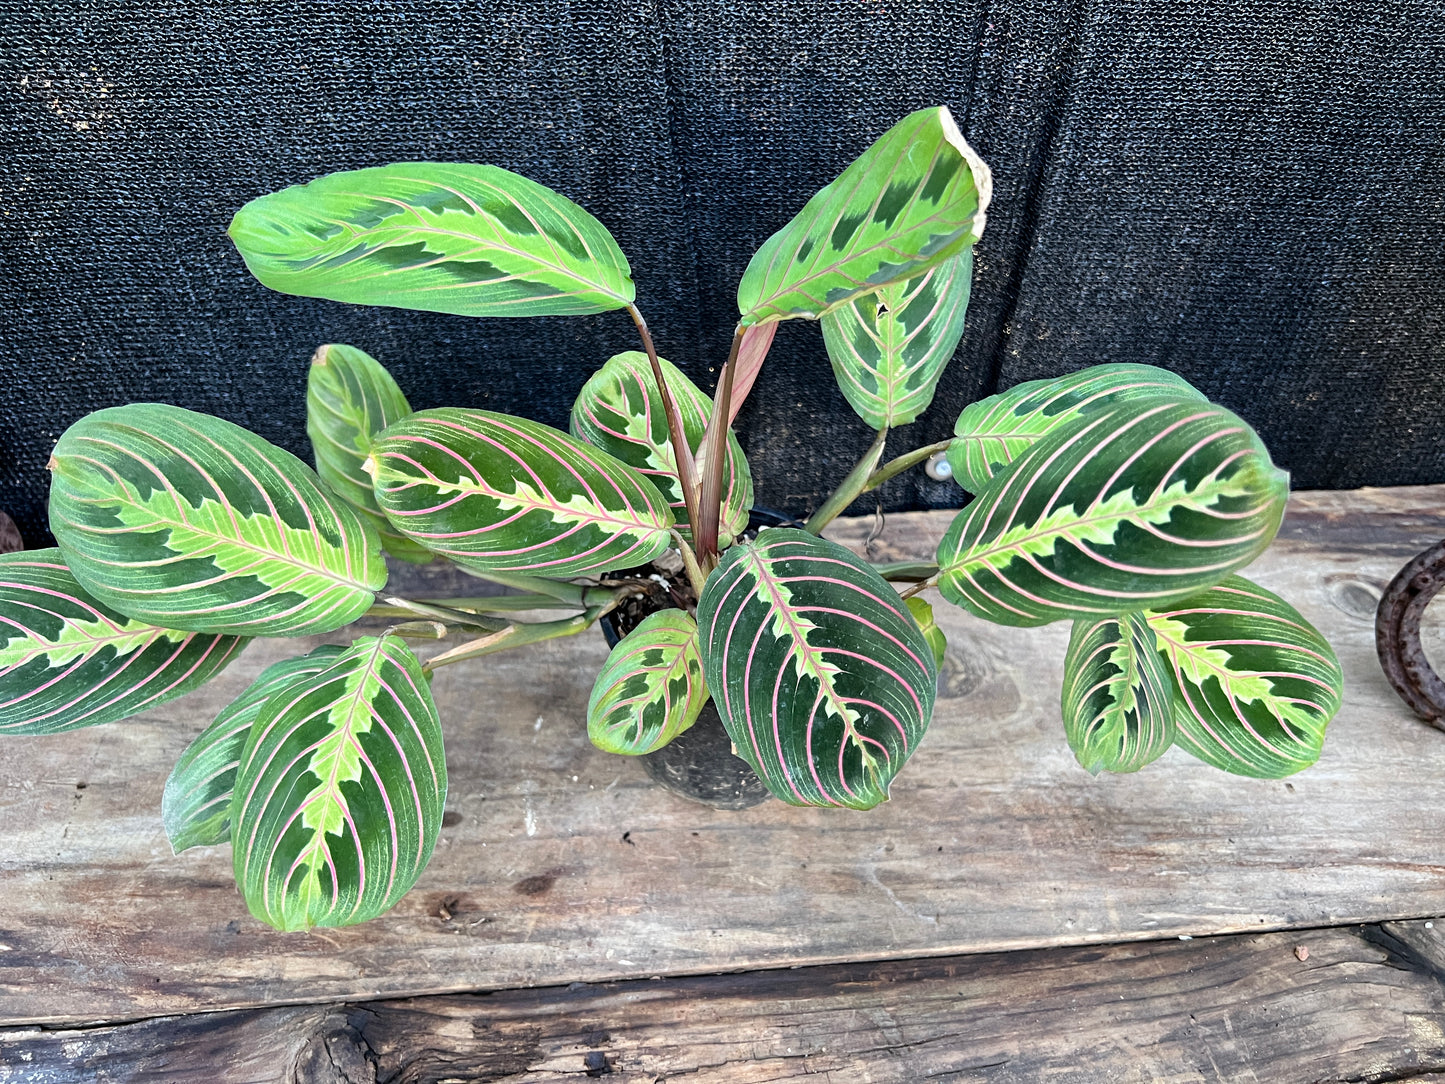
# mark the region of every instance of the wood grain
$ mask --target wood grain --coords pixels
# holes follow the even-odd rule
[[[1334,642],[1346,670],[1346,699],[1317,767],[1284,783],[1228,778],[1176,751],[1136,776],[1093,778],[1075,765],[1063,737],[1056,699],[1067,629],[1015,630],[986,625],[944,605],[938,608],[950,645],[933,727],[884,806],[867,814],[763,805],[737,813],[695,807],[650,784],[638,763],[593,750],[582,722],[592,675],[607,653],[599,635],[439,671],[434,688],[446,727],[451,786],[444,839],[416,889],[389,916],[361,927],[307,935],[280,935],[250,918],[232,884],[227,847],[171,854],[159,821],[160,792],[170,766],[192,736],[267,663],[317,641],[261,641],[209,688],[132,721],[50,737],[6,739],[0,752],[0,1022],[130,1019],[195,1010],[359,999],[844,961],[862,961],[1409,918],[1445,913],[1445,861],[1437,825],[1445,736],[1418,722],[1394,699],[1374,661],[1372,601],[1402,561],[1445,533],[1445,486],[1296,495],[1281,538],[1249,574],[1293,601]],[[946,512],[892,516],[874,548],[875,559],[925,556],[948,522]],[[836,536],[862,544],[872,524],[842,521]]]
[[[1276,1082],[1435,1080],[1445,1073],[1445,990],[1436,958],[1445,944],[1435,930],[1419,922],[1361,927],[822,967],[340,1005],[252,1010],[164,1018],[120,1026],[56,1031],[0,1029],[0,1084],[31,1080],[42,1067],[47,1084],[87,1084],[92,1080],[209,1081],[213,1084],[438,1084],[442,1081],[546,1084],[598,1077],[624,1084],[758,1084],[796,1080],[909,1084],[941,1082],[1092,1084],[1099,1081]]]

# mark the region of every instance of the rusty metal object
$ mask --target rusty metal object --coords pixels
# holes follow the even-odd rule
[[[1425,654],[1421,640],[1421,620],[1427,605],[1445,586],[1445,539],[1408,562],[1393,579],[1382,596],[1376,612],[1375,630],[1377,651],[1383,670],[1393,688],[1417,716],[1445,731],[1445,682],[1433,670]]]
[[[24,550],[24,542],[17,527],[9,515],[0,510],[0,554],[20,551]]]

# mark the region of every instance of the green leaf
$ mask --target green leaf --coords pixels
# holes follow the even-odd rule
[[[1093,366],[1059,378],[1030,381],[967,406],[958,418],[947,455],[955,480],[965,489],[976,494],[998,473],[1006,468],[1032,444],[1053,431],[1121,402],[1149,398],[1204,399],[1203,395],[1182,378],[1166,370],[1148,365],[1119,363]]]
[[[589,739],[600,749],[612,753],[635,755],[653,752],[693,725],[709,697],[698,649],[696,620],[683,610],[669,609],[649,615],[613,648],[594,685],[587,709]]]
[[[1222,408],[1200,400],[1149,399],[1118,403],[1051,433],[1029,447],[1008,472],[996,475],[955,519],[938,547],[939,587],[945,598],[981,617],[1005,625],[1034,626],[1065,618],[1088,618],[1169,604],[1215,584],[1259,555],[1277,532],[1287,497],[1287,476],[1272,465],[1263,444],[1246,423]]]
[[[831,311],[821,319],[822,330],[837,382],[849,404],[874,429],[890,428],[913,422],[931,403],[942,370],[952,357],[961,337],[971,284],[973,252],[969,248],[920,276],[888,286]]]
[[[992,184],[989,169],[963,139],[947,107],[918,110],[897,123],[830,184],[816,194],[793,220],[765,242],[750,262],[738,289],[738,304],[743,326],[798,317],[815,319],[881,287],[919,275],[973,244],[982,235]]]
[[[1067,738],[1081,766],[1096,774],[1102,770],[1119,773],[1134,772],[1162,756],[1175,739],[1173,679],[1155,644],[1155,636],[1141,613],[1075,621],[1065,660],[1062,696],[1062,712]]]
[[[914,596],[905,600],[907,608],[920,630],[933,655],[937,668],[942,668],[947,645],[946,637],[941,628],[937,625],[931,604],[926,600],[918,596]]]
[[[174,699],[204,684],[236,657],[248,641],[241,638],[169,630],[129,618],[96,599],[79,584],[67,569],[58,548],[0,555],[0,734],[47,734],[116,721]]]
[[[402,534],[458,563],[485,572],[528,572],[559,578],[644,564],[668,549],[673,516],[666,500],[648,479],[605,452],[547,426],[523,418],[475,410],[446,408],[419,412],[384,431],[373,445],[372,474],[379,505]]]
[[[1145,615],[1176,683],[1175,706],[1176,744],[1205,762],[1233,774],[1266,778],[1284,777],[1315,763],[1321,751],[1326,727],[1340,707],[1344,680],[1337,657],[1327,641],[1295,608],[1273,593],[1236,574],[1210,590]]]
[[[364,470],[374,436],[413,411],[388,371],[365,352],[346,345],[330,344],[320,347],[312,358],[307,387],[307,432],[313,448],[318,474],[331,490],[359,512],[376,528],[387,551],[408,562],[427,564],[434,555],[398,533],[377,506],[370,477]]]
[[[362,615],[387,580],[377,535],[354,511],[326,491],[313,471],[291,454],[227,421],[164,404],[135,404],[93,412],[66,430],[51,459],[50,525],[73,575],[97,598],[131,617],[169,628],[233,634],[291,636],[332,631]]]
[[[871,808],[887,798],[889,783],[921,741],[932,712],[937,674],[933,651],[894,589],[863,561],[841,545],[795,529],[767,529],[756,540],[731,547],[706,583],[696,616],[706,679],[738,754],[754,768],[774,795],[791,804]]]
[[[574,202],[522,176],[485,164],[412,162],[336,173],[250,201],[235,216],[228,231],[253,275],[267,287],[286,293],[360,304],[381,305],[473,316],[579,315],[619,309],[632,302],[635,293],[627,260],[603,225]]]
[[[267,699],[299,678],[324,671],[345,649],[325,644],[306,655],[286,659],[267,667],[243,693],[225,707],[211,724],[185,749],[166,782],[162,802],[162,821],[175,854],[191,847],[213,845],[230,842],[231,802],[237,770],[251,727]]]
[[[236,881],[253,915],[282,931],[356,924],[383,914],[408,891],[427,864],[440,832],[447,778],[440,724],[428,685],[415,656],[399,638],[360,638],[319,672],[299,677],[266,700],[252,725],[236,777],[232,809],[232,844]]]
[[[647,477],[668,501],[679,524],[687,522],[685,502],[661,400],[647,355],[634,351],[614,356],[586,382],[571,409],[571,433],[603,450]],[[729,430],[723,485],[723,501],[720,519],[723,548],[746,529],[753,500],[752,482],[749,467],[735,435]],[[713,402],[668,360],[659,358],[664,376],[678,406],[689,448],[695,453],[700,447]]]

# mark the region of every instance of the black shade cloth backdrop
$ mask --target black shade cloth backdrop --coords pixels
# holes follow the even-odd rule
[[[606,357],[638,345],[627,315],[484,321],[281,297],[251,281],[223,231],[246,199],[332,170],[424,158],[498,163],[558,188],[612,229],[633,264],[640,303],[665,354],[709,388],[736,318],[735,285],[753,250],[893,121],[916,107],[946,103],[995,172],[997,193],[978,261],[966,335],[928,415],[890,441],[895,452],[943,437],[966,402],[1014,383],[1111,360],[1171,367],[1255,424],[1300,488],[1445,482],[1445,4],[1440,0],[1274,3],[993,0],[989,2],[601,2],[245,4],[3,1],[0,5],[0,500],[34,545],[44,542],[45,459],[61,430],[88,411],[133,400],[170,402],[229,418],[306,457],[303,394],[308,355],[323,341],[360,345],[391,368],[416,408],[456,403],[522,413],[562,427],[576,390]],[[786,323],[740,425],[764,502],[800,512],[815,506],[869,442],[834,386],[817,327]],[[963,491],[913,470],[883,491],[886,509],[963,504]]]

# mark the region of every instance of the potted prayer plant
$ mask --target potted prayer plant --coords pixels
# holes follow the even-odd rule
[[[355,923],[383,914],[415,883],[438,839],[448,776],[431,675],[447,665],[586,629],[607,613],[633,611],[592,690],[586,729],[604,750],[650,753],[690,726],[711,697],[738,753],[783,802],[867,809],[881,802],[928,727],[944,645],[924,591],[990,621],[1020,627],[1072,620],[1062,699],[1065,736],[1087,770],[1137,771],[1174,744],[1231,773],[1279,777],[1313,763],[1341,696],[1340,669],[1327,643],[1288,603],[1236,574],[1270,543],[1283,513],[1288,484],[1248,425],[1165,370],[1112,364],[1016,387],[965,409],[953,440],[883,460],[886,436],[924,411],[960,336],[991,177],[942,107],[903,118],[759,249],[738,286],[739,323],[711,400],[657,353],[635,299],[627,261],[601,222],[557,193],[495,166],[407,163],[334,174],[247,203],[229,231],[253,275],[273,290],[481,317],[628,312],[643,349],[608,359],[579,392],[568,433],[519,417],[460,406],[414,412],[382,366],[349,346],[321,347],[310,370],[307,403],[316,470],[232,423],[171,406],[139,403],[97,411],[68,428],[53,451],[50,519],[59,548],[0,556],[0,731],[31,735],[114,721],[187,692],[216,674],[254,637],[330,633],[365,615],[394,621],[386,631],[271,665],[187,749],[165,788],[164,823],[175,848],[231,842],[237,883],[253,915],[283,930]],[[779,320],[818,319],[844,396],[878,437],[833,496],[802,525],[749,531],[752,476],[731,424],[760,370]],[[857,497],[942,449],[972,500],[955,518],[930,565],[875,566],[818,533]],[[383,549],[406,561],[448,560],[511,593],[422,600],[388,592]],[[421,660],[407,640],[460,636],[463,642]],[[548,607],[573,613],[547,622],[508,616]]]

